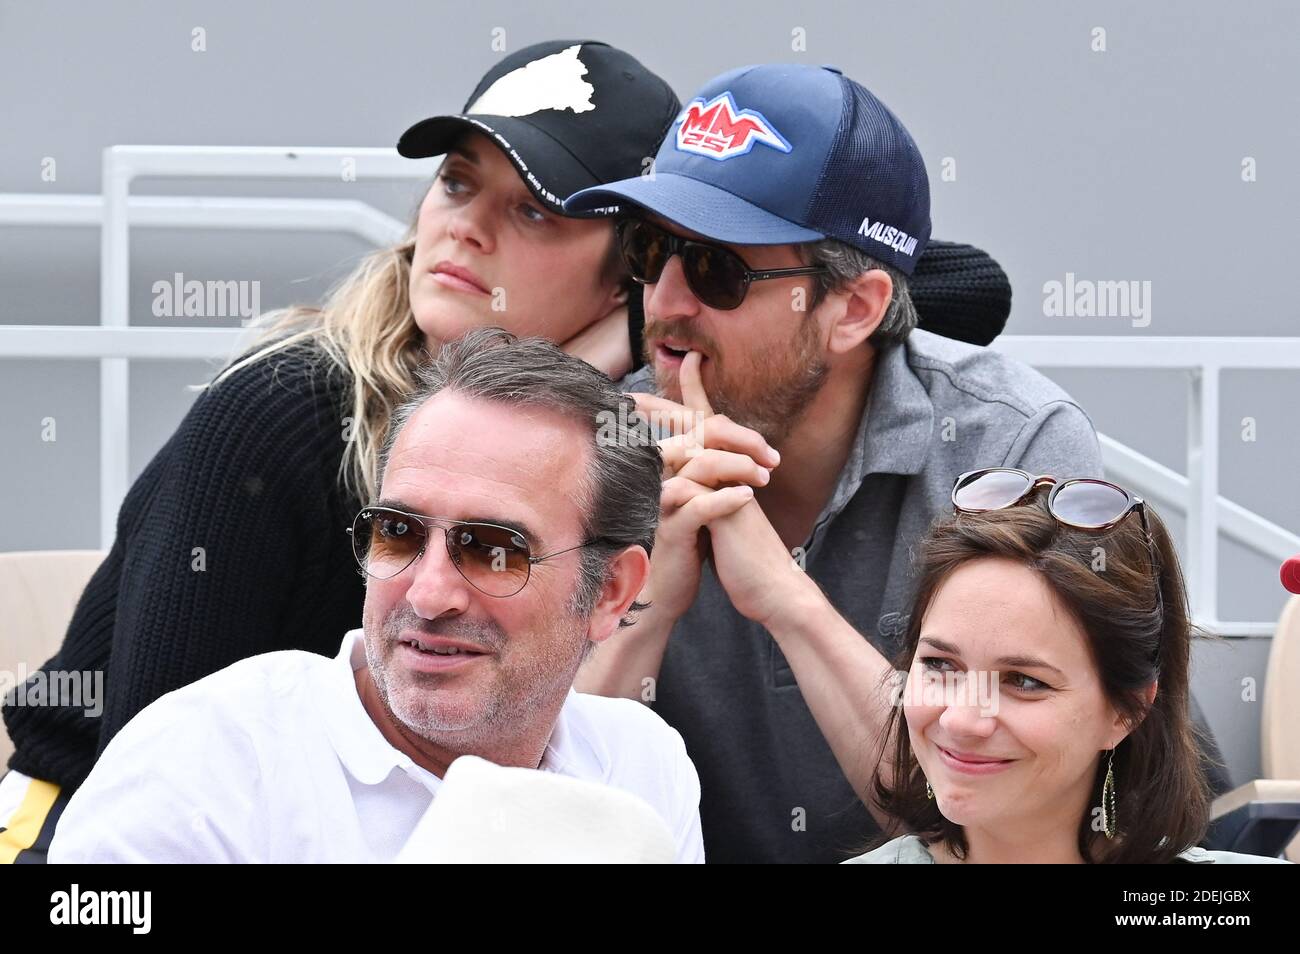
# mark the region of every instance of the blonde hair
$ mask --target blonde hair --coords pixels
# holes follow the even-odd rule
[[[425,341],[415,321],[409,301],[409,279],[415,242],[413,226],[399,244],[368,253],[354,270],[328,292],[321,307],[296,305],[266,313],[255,324],[263,329],[252,344],[253,352],[222,370],[207,387],[213,387],[241,369],[300,344],[312,345],[343,374],[346,384],[345,406],[349,406],[351,430],[337,476],[344,489],[363,502],[373,500],[378,491],[380,456],[392,412],[416,389],[419,368],[430,360]]]

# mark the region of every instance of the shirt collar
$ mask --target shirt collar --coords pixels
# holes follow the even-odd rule
[[[393,746],[383,735],[365,708],[356,687],[354,671],[367,665],[363,629],[358,628],[345,634],[339,651],[327,671],[328,683],[317,696],[320,701],[320,716],[333,746],[346,770],[361,783],[373,785],[383,782],[395,767],[418,777],[425,775],[410,757]],[[549,740],[539,769],[569,775],[575,774],[576,760],[570,750],[572,746],[571,733],[565,725],[566,713],[575,691],[571,688]]]
[[[934,408],[930,396],[908,361],[909,346],[905,343],[877,350],[872,373],[872,381],[850,452],[833,492],[818,519],[818,523],[827,516],[838,513],[855,494],[868,474],[881,473],[912,475],[920,473],[929,453],[934,421]]]

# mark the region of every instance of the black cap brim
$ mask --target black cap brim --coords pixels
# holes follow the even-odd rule
[[[481,114],[432,116],[415,124],[403,133],[396,147],[399,154],[408,158],[423,158],[446,154],[466,131],[474,131],[486,136],[515,166],[521,178],[535,196],[552,212],[571,217],[590,217],[583,214],[566,213],[563,208],[564,199],[582,189],[600,184],[598,179],[563,146],[548,134],[527,121],[516,117]]]

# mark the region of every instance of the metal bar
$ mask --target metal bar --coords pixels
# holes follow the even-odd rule
[[[1201,337],[1037,336],[1004,336],[995,340],[989,347],[1036,367],[1131,369],[1193,369],[1203,367],[1222,369],[1300,369],[1300,337]]]
[[[250,331],[245,328],[179,328],[17,325],[0,327],[0,358],[73,359],[96,359],[113,358],[139,360],[228,359],[238,352]]]
[[[1187,513],[1188,585],[1189,600],[1194,616],[1217,620],[1217,565],[1218,535],[1217,502],[1218,498],[1219,380],[1217,369],[1206,368],[1190,374],[1187,424],[1189,492]]]
[[[189,227],[263,230],[348,231],[379,246],[396,242],[406,233],[407,225],[361,201],[348,199],[293,199],[181,196],[128,196],[128,207],[131,227],[185,228]],[[10,194],[0,196],[0,225],[49,225],[99,227],[103,220],[103,196],[68,194],[58,195]]]
[[[129,364],[125,358],[105,358],[100,361],[100,536],[102,549],[109,549],[114,538],[119,507],[129,487]],[[131,178],[129,171],[121,169],[111,149],[104,149],[102,165],[103,221],[101,232],[101,282],[100,323],[104,328],[127,328],[129,324],[129,226],[127,201]]]
[[[118,163],[134,177],[222,177],[226,176],[342,178],[346,171],[357,178],[427,178],[441,159],[413,160],[402,157],[393,148],[144,146],[121,145],[109,147]]]
[[[1107,474],[1121,482],[1140,488],[1144,496],[1157,503],[1186,513],[1190,494],[1187,478],[1106,435],[1098,433]],[[1300,536],[1220,495],[1217,504],[1219,525],[1224,536],[1246,545],[1265,556],[1281,561],[1300,552]]]

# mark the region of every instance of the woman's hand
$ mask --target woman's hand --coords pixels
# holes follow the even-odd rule
[[[616,308],[604,317],[596,321],[568,340],[559,344],[563,351],[587,362],[602,371],[613,380],[617,381],[626,376],[632,369],[632,359],[628,326],[629,315],[628,308],[625,304]]]

